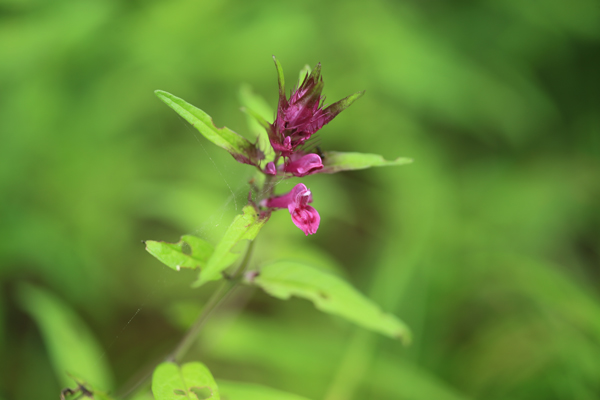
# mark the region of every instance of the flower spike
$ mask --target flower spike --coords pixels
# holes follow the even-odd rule
[[[295,153],[296,149],[304,144],[310,137],[361,96],[365,92],[360,92],[345,98],[325,108],[323,104],[325,98],[321,95],[324,85],[321,73],[321,67],[320,63],[313,69],[291,93],[289,99],[285,96],[285,84],[283,72],[280,63],[274,58],[278,76],[279,96],[276,119],[268,130],[269,139],[274,150],[283,156],[288,157]]]

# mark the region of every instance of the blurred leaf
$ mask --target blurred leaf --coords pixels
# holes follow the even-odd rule
[[[155,400],[154,396],[152,395],[151,390],[147,389],[142,391],[141,391],[138,393],[134,394],[131,400]]]
[[[264,386],[256,384],[248,383],[224,381],[219,381],[218,384],[221,395],[223,400],[307,400],[306,398],[293,394],[284,392]]]
[[[264,152],[266,161],[272,161],[274,156],[274,152],[270,144],[266,129],[269,129],[269,120],[274,119],[274,113],[273,109],[264,98],[256,94],[249,85],[242,85],[239,92],[239,99],[248,117],[247,122],[250,129],[257,137],[259,149]]]
[[[47,291],[27,284],[21,284],[18,288],[18,300],[21,306],[36,322],[40,330],[48,351],[56,373],[62,385],[68,386],[73,382],[67,373],[74,373],[82,377],[96,387],[109,390],[112,386],[112,379],[108,363],[99,345],[86,325],[69,306]]]
[[[319,310],[343,317],[363,327],[383,334],[390,337],[401,339],[407,344],[410,340],[410,333],[407,327],[393,315],[382,312],[378,306],[340,278],[327,272],[301,263],[290,261],[282,261],[264,266],[252,282],[274,297],[286,300],[293,296],[298,296],[312,301]]]
[[[347,108],[356,101],[356,100],[364,95],[365,91],[362,91],[355,93],[344,98],[332,104],[325,109],[324,112],[335,116]]]
[[[375,393],[386,394],[385,398],[420,400],[467,400],[467,397],[429,372],[405,361],[401,361],[388,355],[384,355],[371,367],[369,377],[365,382],[372,387]]]
[[[208,260],[205,268],[200,273],[198,279],[193,286],[198,287],[207,282],[213,280],[218,280],[222,278],[221,272],[227,268],[231,262],[230,252],[237,243],[243,240],[253,240],[268,219],[268,215],[261,216],[256,208],[252,205],[248,205],[243,208],[241,215],[236,216],[221,240],[217,245],[212,255]]]
[[[155,369],[152,379],[152,391],[156,400],[172,400],[193,399],[203,400],[205,399],[216,400],[220,399],[218,388],[211,373],[205,365],[199,362],[186,363],[181,367],[174,363],[167,362],[161,364]]]
[[[321,398],[331,379],[331,374],[341,353],[344,343],[341,337],[340,327],[325,314],[315,313],[308,301],[296,304],[271,304],[283,306],[279,309],[288,314],[277,318],[246,312],[240,315],[221,313],[215,316],[206,327],[201,339],[201,353],[233,366],[252,365],[252,369],[246,368],[235,375],[237,380],[258,381],[313,398]],[[261,292],[259,298],[270,301],[266,295]],[[290,307],[294,310],[291,314]],[[306,382],[311,382],[307,387]]]
[[[323,157],[324,169],[319,172],[332,173],[348,170],[357,170],[380,166],[392,166],[408,164],[413,162],[413,160],[409,158],[397,158],[396,160],[390,161],[385,160],[382,156],[375,154],[352,152],[325,152]]]
[[[217,128],[209,115],[181,99],[167,92],[156,90],[155,93],[159,98],[191,124],[207,139],[218,146],[223,148],[229,152],[239,162],[255,165],[264,157],[250,141],[235,132],[225,127],[221,128]]]
[[[176,243],[169,243],[149,240],[145,242],[147,251],[166,265],[178,272],[181,268],[189,268],[194,269],[204,267],[206,262],[213,253],[214,249],[211,244],[197,237],[190,235],[186,235],[181,237],[180,241]],[[191,254],[184,253],[184,244],[187,243],[191,249]]]

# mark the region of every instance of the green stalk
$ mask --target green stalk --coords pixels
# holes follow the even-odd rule
[[[202,328],[212,314],[213,311],[220,306],[239,284],[250,260],[255,241],[250,242],[246,250],[243,261],[233,274],[232,276],[224,280],[216,291],[212,295],[194,323],[175,348],[163,361],[170,361],[179,363],[191,348],[198,336]],[[118,398],[125,398],[129,396],[149,381],[156,365],[151,370],[145,373],[144,376],[129,388],[122,391]]]
[[[242,262],[238,268],[231,277],[223,281],[220,286],[213,294],[192,326],[173,351],[167,358],[168,361],[180,362],[197,338],[200,331],[212,313],[229,295],[239,283],[244,272],[250,260],[252,250],[255,242],[251,241],[247,248],[246,253]]]

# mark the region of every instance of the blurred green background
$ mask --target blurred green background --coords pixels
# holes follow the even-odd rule
[[[261,383],[317,400],[374,399],[598,399],[600,390],[600,3],[594,0],[500,1],[224,1],[0,0],[0,399],[54,399],[69,382],[63,370],[85,377],[114,392],[170,351],[216,286],[189,289],[194,273],[173,272],[145,252],[141,239],[177,241],[181,234],[195,234],[214,242],[244,204],[252,168],[235,163],[227,153],[209,143],[153,95],[155,89],[166,90],[205,110],[221,125],[253,138],[239,107],[240,86],[248,84],[274,108],[277,100],[277,78],[271,57],[274,53],[283,65],[290,88],[302,66],[322,62],[328,103],[363,89],[367,94],[323,129],[318,137],[323,150],[358,151],[415,158],[414,165],[304,178],[322,218],[318,234],[306,238],[285,212],[276,213],[258,239],[254,264],[282,257],[300,258],[336,271],[412,327],[415,341],[409,348],[315,311],[310,303],[295,299],[283,302],[243,289],[210,321],[189,359],[204,361],[217,378]]]

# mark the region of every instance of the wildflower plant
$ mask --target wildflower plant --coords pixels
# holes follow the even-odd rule
[[[229,152],[236,161],[253,167],[257,170],[249,185],[248,203],[234,219],[219,242],[214,245],[196,236],[184,235],[177,244],[149,240],[145,242],[147,251],[175,272],[185,268],[198,271],[197,279],[191,285],[198,288],[211,281],[222,281],[221,286],[213,294],[195,323],[170,355],[154,371],[152,378],[152,389],[155,400],[190,398],[218,399],[222,396],[231,400],[251,398],[300,398],[266,388],[230,382],[217,385],[209,370],[201,362],[179,363],[190,348],[211,312],[222,302],[236,285],[241,284],[256,286],[275,298],[286,300],[293,296],[309,300],[321,311],[342,317],[362,327],[408,343],[410,339],[409,329],[395,316],[385,313],[376,305],[340,277],[302,262],[290,261],[277,261],[248,270],[254,241],[272,213],[285,208],[290,214],[293,224],[307,235],[317,234],[321,219],[319,213],[311,204],[318,194],[312,192],[304,183],[297,183],[289,193],[275,194],[276,184],[287,179],[322,173],[329,174],[378,166],[390,166],[411,163],[410,159],[404,158],[388,161],[374,154],[321,151],[311,142],[312,136],[365,93],[361,91],[325,107],[320,63],[312,71],[308,70],[287,98],[282,67],[274,57],[278,77],[279,95],[277,109],[273,122],[268,122],[252,108],[253,101],[248,101],[244,111],[256,120],[265,130],[255,143],[225,127],[217,128],[209,115],[174,95],[163,91],[155,91],[156,95],[201,133],[208,140]],[[243,241],[250,241],[243,257],[233,250]]]

